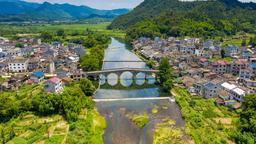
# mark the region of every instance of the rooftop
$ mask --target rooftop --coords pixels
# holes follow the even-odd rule
[[[221,86],[229,90],[231,90],[237,87],[236,85],[230,84],[226,82],[225,81],[222,85],[221,83]]]
[[[52,83],[57,84],[62,80],[57,77],[54,77],[48,80],[48,81]]]

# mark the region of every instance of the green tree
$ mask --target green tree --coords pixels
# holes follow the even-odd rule
[[[249,41],[249,45],[252,45],[250,46],[255,47],[256,45],[256,35],[255,37],[251,37]]]
[[[242,46],[246,46],[247,44],[246,39],[243,39],[241,45]]]
[[[65,36],[65,31],[62,29],[61,29],[57,31],[56,34],[58,36],[63,36],[61,37]]]
[[[225,50],[223,49],[221,49],[221,58],[225,58]]]
[[[0,127],[1,129],[1,139],[0,139],[2,143],[3,144],[5,144],[5,138],[4,131],[5,133],[4,128]]]
[[[15,47],[24,48],[24,44],[20,43],[17,43],[15,46]]]
[[[48,42],[53,40],[53,35],[51,33],[47,32],[42,32],[40,36],[44,42],[45,41]]]
[[[256,94],[252,94],[254,95],[248,95],[245,97],[242,107],[243,105],[243,110],[241,114],[242,131],[249,132],[256,134]]]
[[[166,81],[170,79],[172,79],[172,73],[171,66],[170,66],[168,58],[164,58],[162,59],[161,59],[159,67],[159,76],[160,84],[162,84]]]
[[[153,68],[155,64],[156,63],[152,60],[148,60],[150,61],[147,61],[147,66],[148,64],[149,68]]]
[[[171,88],[172,90],[173,84],[173,80],[172,79],[168,79],[168,80],[164,82],[162,87],[164,92],[170,92]]]
[[[96,89],[91,81],[87,79],[81,79],[80,83],[80,87],[82,91],[83,91],[86,96],[92,96],[94,93]]]

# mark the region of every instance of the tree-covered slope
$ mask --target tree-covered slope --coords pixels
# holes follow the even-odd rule
[[[170,0],[146,0],[142,3],[132,11],[127,14],[119,16],[119,17],[114,20],[110,27],[111,28],[118,28],[123,29],[135,24],[136,23],[146,19],[151,19],[156,17],[163,13],[181,13],[179,12],[187,13],[191,13],[195,14],[195,12],[199,12],[199,16],[201,17],[210,18],[225,18],[234,17],[239,19],[242,18],[246,18],[250,15],[244,15],[248,12],[256,9],[256,4],[252,3],[242,3],[236,0],[219,0],[197,1],[190,1]],[[240,11],[234,13],[232,12],[237,11],[235,10]],[[243,15],[242,17],[239,16]]]
[[[120,29],[127,29],[127,36],[128,40],[135,39],[142,36],[152,37],[160,35],[173,36],[188,36],[210,38],[210,37],[230,35],[235,34],[240,31],[252,33],[255,33],[256,25],[256,3],[242,3],[236,0],[217,0],[184,2],[177,0],[145,0],[144,2],[128,14],[122,15],[115,19],[109,27],[113,29],[117,28]]]
[[[127,13],[130,10],[126,9],[103,10],[101,10],[91,8],[87,6],[77,6],[69,4],[53,4],[46,2],[42,4],[25,2],[26,1],[14,0],[0,0],[0,22],[15,21],[52,21],[83,20],[89,18],[95,17],[106,18],[112,18],[117,16],[123,14]]]

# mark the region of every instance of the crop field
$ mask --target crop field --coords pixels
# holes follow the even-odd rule
[[[7,123],[0,125],[2,129],[1,134],[2,135],[1,139],[3,139],[9,144],[13,144],[20,143],[18,144],[35,143],[44,143],[48,144],[55,143],[63,143],[67,135],[69,128],[69,126],[62,116],[58,115],[49,116],[47,117],[43,117],[35,116],[35,115],[31,113],[27,113],[27,114],[22,115],[17,118],[13,119]]]
[[[87,30],[88,29],[92,31],[100,32],[101,33],[110,36],[123,38],[125,35],[126,34],[122,31],[118,30],[108,30],[107,27],[110,23],[106,22],[103,23],[93,24],[86,23],[82,24],[78,23],[70,24],[36,24],[16,25],[0,25],[0,36],[8,37],[17,36],[22,36],[37,35],[41,33],[42,32],[55,32],[58,30],[63,30],[68,33],[82,32]]]

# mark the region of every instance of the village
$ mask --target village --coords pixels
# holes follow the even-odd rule
[[[236,109],[240,108],[245,96],[249,94],[256,93],[256,53],[256,48],[243,46],[243,47],[232,45],[222,46],[221,42],[207,41],[203,41],[197,38],[190,38],[180,39],[172,37],[166,39],[162,39],[158,37],[152,40],[148,38],[142,37],[133,42],[134,51],[145,58],[151,61],[155,61],[156,67],[164,56],[169,59],[169,63],[173,68],[173,72],[178,79],[181,86],[187,88],[191,95],[196,96],[201,96],[207,99],[210,98],[215,98],[217,104],[226,106],[232,109]]]
[[[43,85],[44,92],[55,93],[61,93],[66,85],[72,82],[72,74],[81,74],[81,71],[78,66],[79,58],[80,56],[85,54],[85,49],[83,46],[72,43],[70,43],[65,46],[59,42],[53,42],[50,44],[42,43],[41,39],[33,38],[22,38],[16,41],[12,41],[5,38],[0,38],[0,73],[1,77],[0,84],[0,92],[6,90],[10,90],[14,91],[24,84],[32,85],[33,84],[38,84]]]
[[[228,45],[223,48],[220,42],[208,41],[202,41],[197,38],[193,38],[179,39],[172,37],[164,40],[157,37],[153,40],[143,37],[133,42],[134,50],[147,59],[155,61],[157,65],[163,57],[167,57],[176,77],[183,87],[187,88],[191,95],[197,95],[206,98],[215,98],[217,104],[225,105],[235,109],[240,108],[245,96],[256,92],[256,81],[255,77],[256,69],[256,49],[245,46],[241,47],[233,45]],[[7,90],[16,90],[24,83],[29,85],[36,84],[43,84],[43,88],[45,92],[56,93],[61,93],[66,85],[73,81],[81,78],[84,74],[79,66],[79,57],[85,54],[86,49],[81,45],[69,43],[64,46],[61,42],[53,42],[50,44],[42,43],[40,39],[32,38],[22,38],[16,41],[11,41],[5,38],[0,38],[0,72],[1,76],[0,87],[0,91]]]

